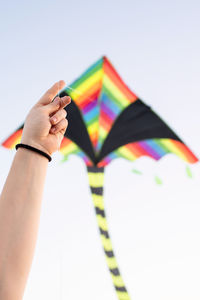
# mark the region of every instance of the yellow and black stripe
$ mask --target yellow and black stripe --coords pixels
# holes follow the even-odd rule
[[[103,194],[104,172],[104,168],[88,167],[87,170],[88,171],[89,183],[92,195],[93,202],[95,210],[102,243],[105,254],[107,265],[109,269],[116,292],[119,300],[130,300],[130,296],[129,296],[126,288],[120,273],[115,256],[113,250],[111,241],[108,230],[108,226],[105,213],[104,207]]]

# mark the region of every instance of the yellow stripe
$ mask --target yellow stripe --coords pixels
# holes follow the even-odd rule
[[[119,300],[131,300],[131,299],[127,292],[124,292],[116,291],[117,295]]]
[[[112,274],[111,273],[112,279],[112,280],[115,286],[120,287],[121,287],[125,286],[123,280],[121,276],[116,276]]]
[[[112,244],[110,239],[108,237],[108,239],[103,235],[101,235],[101,239],[103,246],[106,251],[112,251]]]
[[[103,86],[104,84],[106,88],[111,91],[111,92],[116,98],[117,102],[119,102],[121,107],[122,106],[125,107],[130,104],[130,100],[126,97],[124,95],[118,88],[110,79],[108,76],[104,75]]]
[[[103,230],[107,231],[108,229],[108,227],[106,219],[100,215],[96,215],[97,220],[98,224],[99,227]]]
[[[111,258],[106,256],[106,259],[108,267],[112,269],[113,268],[117,268],[117,262],[115,257],[111,257]]]
[[[93,135],[94,133],[98,132],[98,120],[92,123],[92,124],[87,127],[87,128],[89,135]]]
[[[104,139],[108,133],[101,125],[99,129],[99,134],[100,138]]]
[[[94,194],[92,194],[92,198],[93,200],[94,206],[99,208],[103,210],[104,210],[104,207],[103,196]]]
[[[170,151],[180,157],[184,160],[187,160],[185,156],[186,155],[182,155],[184,154],[173,144],[171,140],[167,139],[161,139],[161,143],[163,143],[163,145],[167,147]]]
[[[123,156],[129,160],[134,160],[138,157],[135,155],[129,150],[124,146],[123,146],[121,147],[117,150],[118,153],[123,155]]]
[[[69,153],[76,151],[78,148],[76,144],[74,143],[70,143],[70,144],[60,150],[63,155],[67,155]]]
[[[20,135],[15,141],[13,145],[12,145],[10,149],[11,149],[15,148],[16,144],[20,143],[21,141],[21,139],[22,135]]]
[[[93,85],[97,82],[101,80],[102,79],[103,71],[101,68],[100,70],[95,73],[81,84],[74,90],[76,91],[72,91],[70,96],[75,100],[83,94]]]
[[[103,185],[104,178],[104,174],[102,173],[94,173],[88,172],[89,181],[89,185],[92,187],[102,187]]]

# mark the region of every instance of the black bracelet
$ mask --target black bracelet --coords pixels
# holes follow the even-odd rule
[[[49,163],[52,159],[51,156],[44,152],[38,149],[28,145],[24,144],[18,144],[15,146],[16,150],[19,148],[24,148],[35,152],[45,157],[49,160]]]

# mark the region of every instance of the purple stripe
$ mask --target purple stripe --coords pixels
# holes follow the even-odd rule
[[[95,100],[91,102],[86,106],[82,109],[83,114],[85,114],[92,109],[97,105],[97,99],[95,99]]]
[[[101,103],[101,110],[108,115],[110,119],[114,120],[116,116],[105,103]]]
[[[159,160],[162,156],[159,155],[155,150],[156,149],[154,149],[147,144],[146,142],[142,141],[137,143],[139,144],[139,145],[148,152],[148,154],[154,158],[155,160]]]

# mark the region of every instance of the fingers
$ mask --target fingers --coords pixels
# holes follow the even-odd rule
[[[61,121],[61,120],[66,118],[67,114],[66,110],[64,109],[60,109],[62,110],[57,111],[50,119],[51,124],[54,125],[55,125]]]
[[[68,124],[68,122],[66,118],[64,119],[63,119],[58,123],[50,129],[50,133],[55,134],[60,133],[64,135],[65,132],[67,128]]]
[[[62,80],[61,80],[57,82],[49,89],[47,91],[41,98],[38,103],[39,104],[45,105],[51,103],[51,102],[59,92],[59,91],[63,89],[65,85],[65,82]]]
[[[69,96],[65,96],[61,98],[60,97],[56,97],[54,101],[47,105],[45,108],[47,110],[48,114],[52,114],[65,107],[71,102],[71,98]]]

